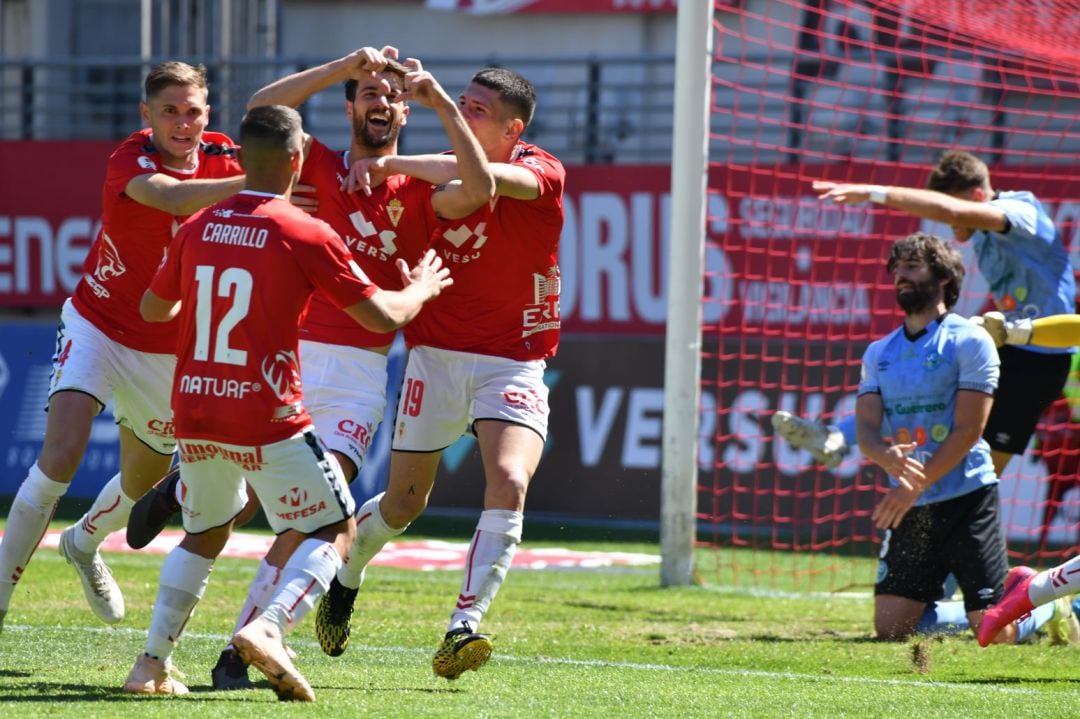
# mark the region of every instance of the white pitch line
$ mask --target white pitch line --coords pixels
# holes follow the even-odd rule
[[[1033,688],[1007,687],[989,684],[974,685],[957,682],[946,682],[893,679],[877,679],[860,676],[824,675],[742,669],[727,669],[708,667],[691,667],[659,664],[549,657],[520,657],[498,653],[494,658],[498,661],[538,663],[567,666],[585,666],[609,669],[625,669],[649,672],[679,672],[719,676],[750,677],[790,681],[794,680],[821,683],[852,683],[907,687],[933,690],[950,689],[982,693],[991,692],[1002,694],[1039,696],[1056,695],[1067,697],[1070,693],[1040,691]],[[121,633],[135,637],[145,637],[147,631],[130,627],[47,627],[5,624],[4,631],[28,632],[59,631],[80,631],[93,634]],[[427,648],[383,646],[367,646],[349,643],[350,650],[372,653],[388,653],[426,655],[430,653]],[[223,644],[231,640],[231,635],[212,633],[185,633],[183,638],[213,641]],[[319,644],[314,640],[290,637],[289,645],[317,648]]]

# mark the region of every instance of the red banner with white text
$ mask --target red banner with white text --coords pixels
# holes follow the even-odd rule
[[[892,239],[920,228],[950,236],[950,230],[874,205],[839,206],[818,202],[809,184],[816,178],[869,181],[875,172],[886,172],[906,185],[921,186],[926,181],[923,168],[864,168],[853,165],[803,167],[715,167],[710,170],[703,323],[743,335],[763,337],[792,324],[805,328],[806,338],[862,340],[891,330],[897,319],[892,293],[876,291],[887,283],[883,268],[884,251]],[[561,245],[563,331],[567,334],[663,336],[667,317],[667,247],[670,221],[670,167],[657,165],[621,166],[595,165],[567,168],[566,219]],[[115,144],[107,142],[0,142],[0,271],[0,307],[58,307],[78,282],[83,259],[97,230],[105,161]],[[1043,199],[1074,256],[1074,266],[1080,264],[1080,167],[1060,167],[1051,173],[1010,166],[992,171],[996,188],[1031,190]],[[987,292],[975,271],[967,279],[961,313],[979,312]]]

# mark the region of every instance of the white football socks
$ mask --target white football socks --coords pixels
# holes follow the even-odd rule
[[[77,552],[93,557],[100,545],[110,533],[126,527],[134,501],[126,495],[121,486],[121,476],[118,472],[100,491],[91,507],[75,526],[72,536]]]
[[[1048,603],[1058,598],[1080,593],[1080,555],[1057,566],[1039,573],[1033,577],[1028,590],[1029,599],[1036,606]]]
[[[7,611],[14,588],[46,531],[60,497],[67,491],[69,484],[54,481],[46,476],[35,463],[28,471],[28,475],[20,486],[11,506],[0,547],[0,610]]]
[[[325,592],[343,562],[334,545],[322,540],[307,538],[292,554],[283,570],[279,585],[261,616],[277,625],[283,636],[299,623],[314,606],[319,597]]]
[[[180,547],[175,547],[167,556],[162,566],[158,590],[144,652],[164,662],[170,657],[188,620],[205,591],[215,561],[192,553]]]
[[[455,611],[452,615],[448,631],[461,627],[465,621],[475,631],[502,584],[522,536],[523,514],[512,510],[484,510],[481,515],[468,552],[464,576]]]
[[[238,616],[237,622],[233,631],[233,636],[266,608],[280,582],[282,575],[282,570],[269,564],[263,559],[260,563],[244,604]]]
[[[408,525],[399,529],[390,528],[383,518],[379,505],[384,493],[380,493],[365,502],[356,513],[357,528],[355,539],[343,564],[337,575],[339,583],[346,588],[357,589],[362,585],[365,567],[373,559],[389,540],[405,531]]]

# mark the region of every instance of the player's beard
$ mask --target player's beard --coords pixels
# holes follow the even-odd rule
[[[376,129],[367,121],[366,117],[362,119],[354,118],[353,128],[355,140],[365,148],[376,150],[395,145],[400,131],[400,120],[391,112],[389,125],[385,130],[381,128]]]
[[[913,282],[908,286],[898,287],[896,291],[897,302],[907,315],[916,314],[940,302],[941,287],[934,279],[921,282]]]

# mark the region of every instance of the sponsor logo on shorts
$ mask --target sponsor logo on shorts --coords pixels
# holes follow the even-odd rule
[[[327,505],[325,501],[320,501],[316,503],[295,511],[283,512],[275,512],[280,519],[287,521],[291,521],[313,516],[327,509]]]
[[[191,463],[205,460],[222,459],[238,465],[246,471],[259,471],[264,468],[265,463],[260,447],[240,448],[227,447],[213,443],[200,443],[181,441],[179,446],[181,461]]]
[[[546,416],[549,412],[548,403],[533,390],[529,389],[527,390],[508,390],[503,392],[503,398],[508,406],[522,408],[536,415]]]
[[[360,423],[350,419],[343,419],[337,425],[337,433],[342,436],[354,441],[365,450],[369,448],[374,431],[371,423]]]
[[[147,431],[149,435],[171,439],[175,437],[175,427],[173,422],[159,419],[152,419],[147,424]]]
[[[294,507],[300,507],[308,501],[308,494],[306,490],[300,487],[291,487],[287,493],[279,497],[278,500],[283,505]]]

